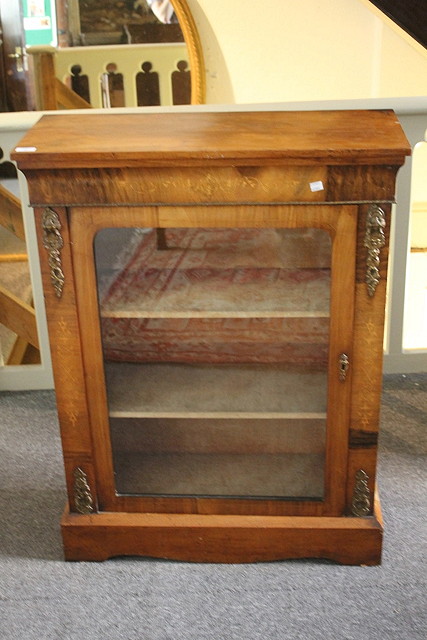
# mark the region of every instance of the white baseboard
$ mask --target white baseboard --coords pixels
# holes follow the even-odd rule
[[[427,372],[427,351],[415,353],[389,354],[384,355],[384,361],[383,370],[385,374],[390,373],[416,373]]]

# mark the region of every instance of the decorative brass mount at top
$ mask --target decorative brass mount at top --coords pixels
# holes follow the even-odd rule
[[[368,209],[366,221],[366,228],[364,241],[364,245],[367,249],[367,268],[365,281],[367,285],[368,295],[372,297],[380,280],[380,254],[381,248],[385,246],[386,241],[384,232],[386,224],[384,211],[377,204],[371,204]]]
[[[65,278],[62,268],[61,257],[60,252],[64,245],[60,231],[61,225],[58,214],[48,206],[44,211],[42,216],[43,244],[48,253],[48,262],[50,270],[51,281],[57,297],[60,298],[62,294]]]

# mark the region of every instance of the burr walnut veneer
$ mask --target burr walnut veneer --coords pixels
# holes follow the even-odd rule
[[[382,522],[375,488],[388,239],[396,173],[410,149],[393,111],[276,112],[68,115],[43,117],[15,149],[14,158],[26,176],[36,217],[68,491],[68,505],[61,523],[66,559],[99,560],[126,554],[211,562],[247,562],[303,557],[320,557],[351,564],[376,564],[381,558]]]

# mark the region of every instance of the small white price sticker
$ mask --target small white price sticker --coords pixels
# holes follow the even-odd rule
[[[30,146],[28,147],[16,147],[15,150],[17,152],[33,152],[37,151],[37,147]]]
[[[310,188],[312,192],[315,192],[324,190],[323,182],[321,181],[310,182]]]

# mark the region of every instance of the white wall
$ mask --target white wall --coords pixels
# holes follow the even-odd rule
[[[427,248],[427,142],[419,142],[416,146],[413,152],[413,167],[411,197],[412,204],[411,227],[411,247],[416,248]]]
[[[253,0],[187,0],[199,30],[207,71],[207,103],[235,103],[367,98],[427,95],[427,52],[365,0]]]

